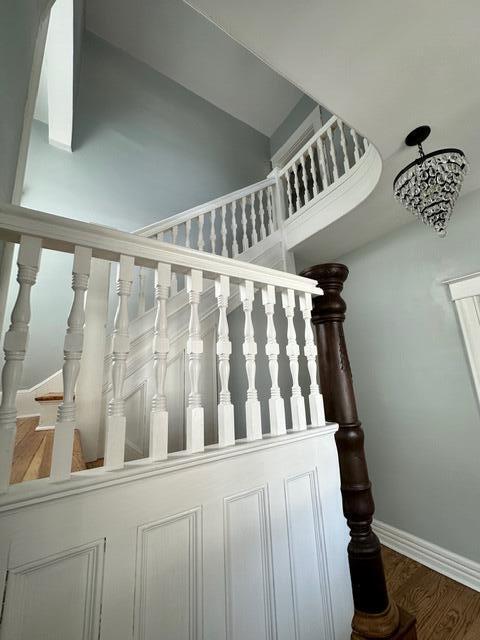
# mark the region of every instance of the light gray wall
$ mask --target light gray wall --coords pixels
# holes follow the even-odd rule
[[[378,519],[474,560],[480,561],[480,415],[455,309],[442,280],[480,270],[480,190],[460,199],[455,209],[447,237],[442,239],[416,221],[391,234],[341,258],[351,271],[343,294],[348,305],[346,332],[360,414],[365,429],[368,462],[373,484]]]
[[[47,145],[47,126],[37,122],[33,125],[23,202],[24,206],[128,230],[133,230],[261,179],[268,174],[269,139],[165,77],[94,36],[87,35],[83,45],[80,86],[77,105],[74,153],[70,154]],[[33,289],[31,337],[21,388],[28,388],[61,367],[63,337],[72,296],[70,281],[71,257],[44,252],[38,283]],[[16,288],[11,286],[10,310]]]

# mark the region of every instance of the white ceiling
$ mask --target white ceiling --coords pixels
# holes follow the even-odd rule
[[[480,2],[473,0],[454,2],[450,0],[405,0],[401,2],[335,0],[298,0],[294,5],[288,0],[188,0],[191,5],[213,20],[229,34],[310,95],[367,136],[378,147],[384,163],[382,177],[374,193],[339,225],[321,233],[305,250],[309,253],[302,257],[310,262],[333,258],[405,223],[412,218],[391,197],[392,181],[398,171],[415,157],[415,151],[402,145],[405,135],[418,124],[430,124],[433,132],[424,146],[426,151],[449,146],[464,149],[472,168],[464,183],[463,194],[480,187]]]
[[[88,0],[86,4],[86,27],[112,44],[120,48],[242,121],[268,136],[272,134],[303,95],[300,91],[181,0]]]

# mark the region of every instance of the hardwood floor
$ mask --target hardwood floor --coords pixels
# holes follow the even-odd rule
[[[383,558],[390,594],[397,604],[416,616],[418,640],[480,640],[480,593],[462,585],[410,559],[383,546]]]
[[[10,480],[10,484],[20,483],[29,480],[48,477],[50,471],[54,431],[48,430],[36,431],[39,419],[38,417],[18,418],[13,462]],[[72,472],[86,469],[82,451],[79,432],[75,429],[75,434],[72,461]]]

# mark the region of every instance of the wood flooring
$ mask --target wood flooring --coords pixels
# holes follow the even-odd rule
[[[13,462],[10,480],[10,484],[13,484],[50,476],[50,470],[53,444],[54,430],[46,430],[36,431],[39,419],[38,417],[18,418]],[[82,451],[79,431],[75,430],[74,444],[72,460],[72,471],[78,471],[86,469],[85,463]]]
[[[480,640],[480,593],[458,583],[404,556],[384,547],[382,552],[390,595],[397,604],[417,617],[417,640]]]

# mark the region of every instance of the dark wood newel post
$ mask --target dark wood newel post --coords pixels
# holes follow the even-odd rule
[[[343,285],[348,275],[348,268],[341,264],[325,264],[315,266],[303,271],[301,275],[315,279],[324,292],[323,296],[316,297],[313,304],[312,321],[316,330],[319,373],[327,420],[339,423],[339,428],[336,437],[340,468],[343,508],[351,536],[348,552],[355,612],[352,624],[352,639],[386,638],[412,640],[416,638],[414,619],[404,612],[400,612],[394,602],[389,599],[382,560],[380,542],[371,527],[374,510],[374,505],[364,450],[364,434],[358,417],[352,379],[343,328],[346,306],[341,296]]]

